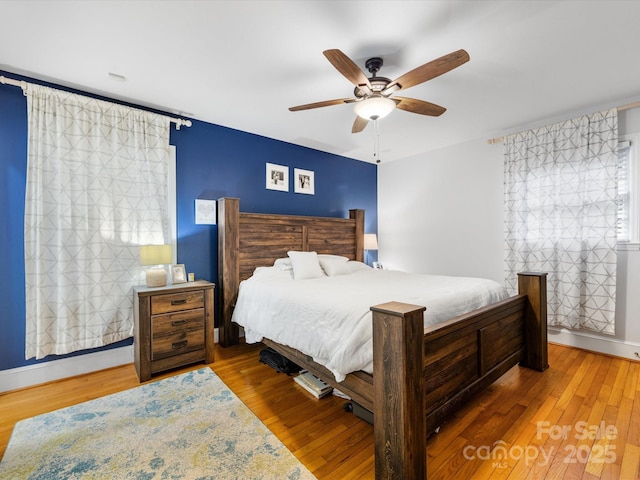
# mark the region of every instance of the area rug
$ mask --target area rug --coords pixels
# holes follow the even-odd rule
[[[136,388],[21,421],[16,424],[0,467],[0,479],[183,479],[302,480],[315,478],[294,456],[208,367],[140,386]]]

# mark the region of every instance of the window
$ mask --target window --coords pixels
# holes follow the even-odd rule
[[[626,136],[619,144],[618,199],[618,237],[619,247],[640,247],[640,169],[638,163],[638,146],[640,142],[640,135]]]
[[[130,288],[140,282],[139,246],[151,243],[166,243],[169,239],[168,185],[169,157],[169,118],[157,114],[28,83],[26,91],[29,116],[28,135],[29,139],[24,226],[26,301],[25,358],[43,358],[101,346],[131,337],[133,304]]]

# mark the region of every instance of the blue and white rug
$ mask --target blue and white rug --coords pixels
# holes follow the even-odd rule
[[[288,479],[303,480],[315,478],[230,390],[208,367],[140,386],[136,388],[21,421],[16,424],[0,467],[0,479],[141,479],[280,480]]]

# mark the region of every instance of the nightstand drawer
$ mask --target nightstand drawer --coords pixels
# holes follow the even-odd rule
[[[161,335],[173,334],[196,329],[204,330],[205,318],[205,312],[204,308],[200,308],[183,312],[152,316],[152,336],[155,337]]]
[[[200,291],[182,292],[171,294],[154,295],[151,299],[151,314],[154,315],[171,312],[187,310],[198,308],[204,308],[204,293],[201,289]]]
[[[152,337],[152,361],[196,350],[204,349],[205,340],[204,329],[185,331],[170,335],[156,336]]]

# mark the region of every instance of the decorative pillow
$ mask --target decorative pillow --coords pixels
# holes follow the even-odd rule
[[[288,254],[292,263],[294,279],[297,280],[318,278],[325,276],[325,274],[320,265],[317,254],[316,252],[309,252],[289,251]]]
[[[335,271],[334,275],[342,275],[351,274],[361,270],[371,269],[371,267],[362,262],[356,261],[349,261],[340,265]]]
[[[320,254],[318,256],[319,262],[324,271],[328,276],[332,276],[342,274],[349,260],[347,257],[340,256],[334,255]]]
[[[318,254],[318,260],[327,259],[341,260],[345,262],[349,261],[349,258],[345,256],[342,256],[330,254]]]
[[[278,268],[282,270],[293,270],[293,267],[291,258],[278,258],[280,259],[276,259],[273,266]]]
[[[347,265],[347,272],[345,273],[353,273],[362,270],[370,269],[373,268],[363,262],[355,261],[349,261]]]

